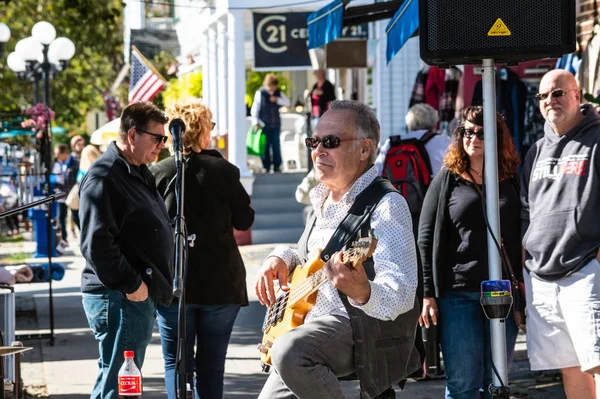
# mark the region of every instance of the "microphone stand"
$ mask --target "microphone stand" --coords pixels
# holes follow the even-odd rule
[[[182,160],[182,132],[178,138],[174,133],[173,140],[175,153],[176,175],[175,187],[174,189],[176,201],[175,234],[175,269],[173,287],[173,295],[179,298],[178,315],[178,335],[176,361],[176,374],[179,377],[175,386],[178,399],[192,399],[193,395],[192,382],[188,381],[187,360],[186,314],[185,309],[185,291],[184,284],[187,273],[187,254],[189,249],[188,244],[193,247],[195,236],[193,236],[188,240],[184,214],[184,196],[185,174],[185,164]]]

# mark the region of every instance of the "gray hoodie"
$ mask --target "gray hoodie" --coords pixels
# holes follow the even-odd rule
[[[591,105],[582,105],[584,120],[565,135],[557,137],[549,125],[545,125],[545,136],[530,149],[523,164],[521,195],[523,205],[522,216],[523,245],[527,253],[525,268],[534,275],[545,280],[556,280],[573,273],[580,269],[595,257],[600,244],[600,116]]]

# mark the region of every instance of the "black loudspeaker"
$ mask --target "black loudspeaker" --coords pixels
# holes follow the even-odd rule
[[[549,57],[558,57],[575,51],[576,33],[576,0],[419,0],[419,27],[421,57],[427,64],[443,66],[466,64],[481,64],[481,59],[490,58],[499,63],[512,63]]]

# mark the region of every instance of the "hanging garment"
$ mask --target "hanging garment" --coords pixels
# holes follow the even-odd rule
[[[600,53],[600,26],[595,24],[594,31],[583,52],[580,68],[576,77],[580,88],[584,94],[588,93],[597,96],[600,89],[599,69],[600,65],[599,59]]]
[[[496,71],[496,103],[497,111],[503,115],[506,123],[511,133],[516,148],[523,160],[525,156],[522,147],[524,132],[525,106],[527,95],[527,87],[520,79],[517,74],[508,68],[503,68],[506,72],[506,79],[500,78],[501,69]],[[473,93],[472,105],[483,105],[482,92],[482,82],[481,80],[476,83]]]
[[[555,69],[562,69],[566,70],[574,75],[576,75],[579,70],[581,64],[581,60],[576,52],[575,53],[567,54],[558,59],[556,64]]]
[[[411,95],[409,103],[409,108],[416,104],[424,102],[425,90],[425,86],[427,82],[429,72],[429,68],[430,67],[426,66],[419,71],[416,78]]]

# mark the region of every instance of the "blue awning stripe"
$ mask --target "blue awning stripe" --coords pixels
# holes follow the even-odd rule
[[[343,2],[340,1],[340,3],[336,5],[336,6],[320,15],[313,17],[315,14],[319,13],[322,9],[314,13],[310,14],[307,20],[307,25],[314,23],[327,16],[339,8],[344,6]],[[333,4],[332,2],[330,5],[325,7],[326,8]]]
[[[404,14],[407,9],[411,4],[413,0],[408,0],[396,13],[386,28],[385,33],[389,34],[390,30],[393,29],[396,24]]]
[[[309,15],[307,19],[308,35],[308,48],[311,49],[322,46],[342,36],[344,4],[343,0],[336,0],[326,6]]]
[[[419,19],[418,0],[406,0],[400,7],[389,23],[385,30],[387,37],[386,59],[388,63],[400,50],[417,29],[419,25]]]

